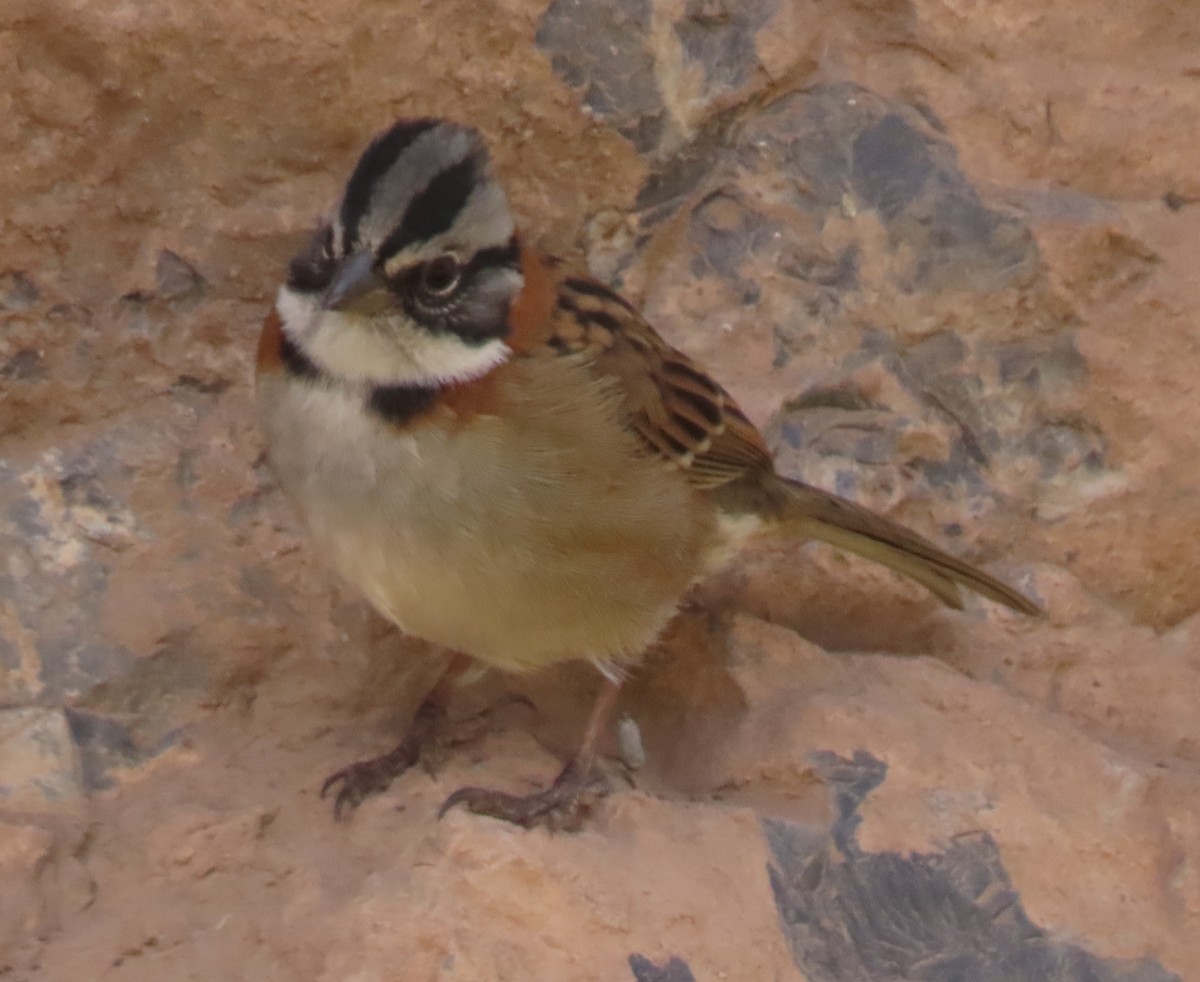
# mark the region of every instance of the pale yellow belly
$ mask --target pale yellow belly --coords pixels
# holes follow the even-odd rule
[[[553,413],[529,407],[529,418],[516,427],[485,417],[453,430],[421,425],[402,435],[344,405],[334,414],[318,399],[337,400],[337,394],[298,397],[286,391],[265,395],[263,415],[277,473],[334,566],[384,614],[408,632],[508,670],[526,670],[577,657],[604,664],[634,662],[659,633],[702,564],[715,532],[715,516],[661,460],[639,455],[634,439],[596,410],[562,408],[562,399],[552,400]],[[316,432],[337,416],[324,438]]]

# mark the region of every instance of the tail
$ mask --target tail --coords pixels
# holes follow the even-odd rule
[[[808,537],[820,540],[881,564],[923,585],[950,607],[962,609],[959,585],[1019,612],[1029,615],[1041,614],[1041,608],[1017,591],[968,563],[947,554],[919,535],[892,521],[835,495],[802,483],[781,478],[778,485],[785,493],[780,501],[782,518],[790,524],[798,525]]]

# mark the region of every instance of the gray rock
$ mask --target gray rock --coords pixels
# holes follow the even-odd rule
[[[685,57],[703,68],[706,84],[715,91],[734,91],[743,85],[757,61],[754,35],[770,18],[778,7],[777,0],[690,0],[686,5],[683,18],[674,28],[682,44]]]
[[[0,710],[0,806],[15,810],[39,810],[46,807],[73,803],[81,798],[84,792],[80,763],[64,713],[60,710],[38,707],[24,707]]]
[[[204,277],[184,258],[169,250],[161,250],[157,258],[155,272],[157,295],[165,300],[196,299],[203,293],[206,285]]]
[[[41,297],[41,291],[32,278],[22,271],[15,271],[0,274],[0,309],[11,312],[18,312],[30,309],[38,303]]]
[[[629,957],[629,964],[636,982],[697,982],[688,964],[678,957],[672,957],[661,967],[642,955],[632,953]]]
[[[583,0],[554,0],[543,17],[536,38],[537,44],[550,55],[552,68],[568,85],[580,90],[585,105],[598,117],[609,120],[643,153],[658,147],[664,125],[665,109],[655,73],[653,56],[648,43],[651,11],[650,0],[615,0],[601,5]]]
[[[995,841],[987,833],[956,838],[945,851],[905,856],[893,852],[867,853],[856,843],[857,807],[886,776],[886,764],[864,751],[857,751],[851,760],[826,751],[813,755],[817,773],[830,787],[838,816],[828,832],[765,818],[762,825],[774,861],[768,870],[782,926],[797,965],[812,982],[892,982],[896,979],[955,982],[1180,982],[1150,958],[1133,963],[1096,957],[1078,945],[1053,940],[1028,918],[1005,870]]]
[[[45,378],[46,374],[43,362],[42,353],[35,349],[26,349],[19,351],[8,359],[0,364],[0,379],[10,379],[26,381],[39,380]]]

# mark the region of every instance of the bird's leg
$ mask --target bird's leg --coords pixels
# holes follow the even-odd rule
[[[403,739],[393,750],[380,756],[355,762],[331,774],[322,785],[320,793],[322,799],[336,787],[333,809],[336,820],[345,817],[368,797],[385,790],[393,781],[416,763],[446,717],[446,706],[459,678],[471,664],[470,658],[456,653],[441,676],[420,705]]]
[[[616,702],[621,682],[606,678],[604,685],[593,706],[579,751],[547,789],[523,796],[477,787],[463,787],[449,796],[439,811],[439,817],[460,803],[473,813],[492,817],[528,828],[542,826],[554,831],[577,831],[609,788],[607,782],[596,768],[596,746]]]

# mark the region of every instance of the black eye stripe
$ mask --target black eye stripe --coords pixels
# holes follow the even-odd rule
[[[466,263],[459,265],[458,290],[464,292],[469,289],[477,276],[489,269],[520,269],[520,250],[515,234],[506,245],[487,247],[477,250]],[[392,292],[401,297],[408,296],[420,282],[424,272],[431,263],[438,261],[439,257],[424,263],[409,266],[387,279]]]
[[[412,265],[388,279],[389,287],[397,303],[414,322],[433,334],[454,334],[470,345],[478,345],[492,339],[504,337],[508,331],[507,317],[515,288],[498,290],[488,287],[487,278],[505,270],[515,271],[519,268],[520,250],[515,234],[506,245],[482,248],[461,266],[457,286],[441,295],[424,290],[421,278],[428,263]]]
[[[378,253],[380,260],[385,260],[413,243],[428,240],[446,231],[452,226],[476,187],[479,175],[478,161],[471,155],[441,171],[430,182],[410,203],[400,224],[379,247]]]
[[[514,269],[519,268],[520,258],[520,252],[517,239],[515,235],[509,239],[507,244],[503,246],[486,247],[475,252],[464,268],[464,278],[488,267],[509,267]]]
[[[340,216],[347,244],[357,242],[359,226],[368,208],[376,186],[404,152],[423,134],[437,125],[437,119],[422,118],[401,121],[373,141],[360,158],[347,184],[341,207]]]

